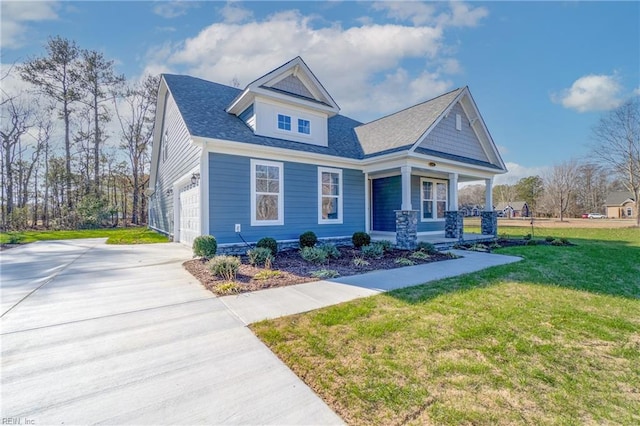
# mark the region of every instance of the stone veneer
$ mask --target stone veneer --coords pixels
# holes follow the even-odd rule
[[[417,210],[396,210],[396,246],[400,249],[407,249],[412,250],[416,248],[417,244],[417,234],[418,212]]]
[[[463,241],[463,213],[459,211],[445,211],[445,238],[454,238],[459,241]]]
[[[490,235],[497,236],[498,227],[497,224],[497,211],[481,211],[481,233],[484,235]]]

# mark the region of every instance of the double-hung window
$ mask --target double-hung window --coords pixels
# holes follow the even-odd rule
[[[421,178],[421,221],[439,220],[444,219],[448,204],[448,193],[447,182],[443,181]]]
[[[291,117],[287,115],[282,114],[278,114],[278,129],[282,130],[291,131]]]
[[[320,167],[318,169],[318,224],[339,224],[343,223],[343,197],[342,170]]]
[[[251,159],[251,226],[272,225],[284,225],[284,200],[283,177],[283,163],[277,162],[257,160]]]

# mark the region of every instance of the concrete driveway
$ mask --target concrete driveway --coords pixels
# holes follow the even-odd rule
[[[1,252],[0,284],[1,402],[0,417],[26,424],[337,424],[343,422],[316,395],[281,362],[218,300],[179,265],[192,256],[189,250],[177,243],[133,246],[106,246],[103,238],[35,243]]]

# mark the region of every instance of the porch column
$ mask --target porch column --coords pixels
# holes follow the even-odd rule
[[[450,196],[449,211],[455,211],[459,210],[458,205],[458,173],[449,173],[449,181],[451,197]]]
[[[401,169],[402,198],[401,210],[408,211],[412,210],[411,197],[411,173],[412,169],[411,166],[402,166]]]
[[[493,178],[488,178],[490,179],[485,179],[486,192],[485,195],[485,211],[489,212],[494,210],[493,205],[492,188]]]
[[[396,210],[396,246],[401,249],[405,249],[412,250],[416,248],[417,244],[417,225],[418,211],[414,210]]]
[[[370,234],[371,228],[371,223],[370,225],[371,217],[371,183],[369,179],[369,174],[365,172],[364,174],[365,188],[365,232]]]

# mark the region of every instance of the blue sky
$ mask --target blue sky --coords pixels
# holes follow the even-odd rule
[[[357,2],[353,1],[303,2],[2,2],[1,60],[3,67],[43,53],[48,36],[59,35],[76,41],[83,48],[100,50],[116,61],[118,71],[135,80],[146,73],[170,72],[187,74],[227,84],[236,79],[243,85],[300,54],[342,108],[342,113],[363,122],[398,110],[467,84],[511,173],[497,181],[512,181],[531,174],[544,173],[544,168],[568,159],[588,157],[591,130],[601,116],[640,90],[640,2]],[[9,78],[2,82],[5,90],[19,90],[20,82]]]

